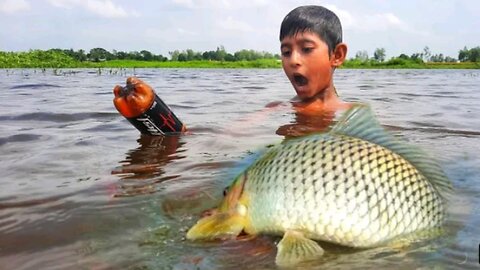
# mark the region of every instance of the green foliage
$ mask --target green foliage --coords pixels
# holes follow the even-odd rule
[[[390,60],[384,62],[380,62],[371,59],[364,61],[356,58],[345,61],[342,67],[346,68],[377,69],[391,68],[400,69],[476,69],[480,68],[480,63],[468,62],[460,63],[456,63],[455,59],[452,58],[446,59],[445,57],[444,62],[423,62],[422,58],[418,57],[410,57],[404,54],[399,55],[401,56],[391,58]]]
[[[361,51],[358,51],[355,56],[355,59],[358,60],[363,61],[367,61],[369,58],[368,52],[365,50]]]
[[[0,68],[53,68],[72,67],[76,67],[78,63],[74,59],[63,52],[56,49],[52,49],[47,51],[37,50],[31,50],[28,52],[0,52]]]
[[[279,55],[274,55],[270,53],[266,52],[260,52],[252,50],[245,50],[245,49],[238,51],[233,54],[227,52],[223,46],[219,46],[215,51],[206,51],[202,53],[198,52],[194,52],[193,50],[189,49],[185,51],[181,51],[177,50],[169,52],[172,61],[178,61],[182,62],[187,61],[203,60],[218,61],[252,61],[262,59],[280,59]]]
[[[94,67],[107,68],[175,68],[277,68],[281,67],[281,61],[274,59],[257,59],[259,60],[247,61],[221,61],[211,60],[175,61],[146,61],[124,60],[115,60],[96,63],[95,62]]]
[[[415,60],[419,63],[428,63],[432,62],[437,63],[450,63],[458,61],[454,58],[447,56],[446,57],[441,53],[437,54],[433,54],[430,50],[428,46],[425,46],[422,52],[420,53],[414,53],[409,59]],[[400,57],[407,59],[408,59],[408,56],[402,54]]]
[[[428,46],[425,46],[423,50],[423,58],[424,62],[426,62],[430,61],[430,59],[432,55],[430,50]]]
[[[109,60],[115,59],[114,58],[113,54],[102,48],[94,48],[90,50],[90,51],[87,55],[87,59],[94,62],[97,62]]]
[[[177,50],[169,52],[171,60],[161,55],[156,55],[146,50],[127,52],[118,51],[114,50],[110,52],[102,48],[94,48],[87,53],[83,50],[76,51],[72,49],[31,50],[27,52],[0,52],[0,68],[77,68],[81,67],[94,68],[202,68],[281,68],[280,55],[243,49],[232,54],[227,52],[223,46],[218,46],[215,51],[196,52],[190,49],[182,51]],[[431,54],[429,48],[425,47],[421,53],[415,53],[410,56],[403,54],[385,61],[385,48],[376,48],[373,58],[369,58],[367,51],[358,51],[354,59],[347,60],[343,65],[344,68],[476,68],[480,68],[480,47],[469,49],[465,48],[459,51],[459,59],[462,63],[457,63],[457,59],[439,54]]]
[[[383,62],[385,60],[386,52],[385,54],[385,49],[383,48],[377,48],[376,50],[375,48],[374,55],[374,59],[379,62]]]
[[[458,59],[462,62],[468,62],[466,61],[473,62],[480,62],[480,46],[478,46],[474,48],[468,49],[465,45],[464,49],[460,50],[459,53]]]

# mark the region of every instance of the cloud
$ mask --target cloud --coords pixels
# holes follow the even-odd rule
[[[326,7],[334,12],[340,18],[343,28],[346,29],[358,30],[366,32],[381,31],[386,31],[394,29],[413,32],[415,30],[412,29],[403,21],[394,14],[389,12],[385,13],[362,14],[362,15],[352,13],[346,10],[338,8],[334,5],[326,5]]]
[[[184,41],[188,40],[193,41],[198,39],[199,34],[193,31],[187,30],[183,28],[179,27],[173,28],[147,28],[143,30],[143,34],[142,38],[149,41],[154,42],[167,42]]]
[[[344,28],[347,28],[354,27],[355,23],[355,20],[352,14],[349,12],[345,10],[339,8],[334,5],[325,5],[325,7],[329,9],[336,14],[339,18],[342,24],[343,29]]]
[[[22,11],[28,10],[30,9],[30,5],[27,1],[23,0],[4,0],[0,2],[0,12],[11,14],[16,13]]]
[[[129,10],[128,12],[122,7],[113,3],[111,0],[51,0],[47,0],[52,6],[60,8],[72,9],[76,7],[80,7],[88,11],[101,17],[110,18],[117,18],[136,17],[140,16],[138,12],[134,10]]]
[[[195,8],[196,6],[193,0],[173,0],[172,2],[177,5],[182,7],[191,8]]]
[[[77,1],[73,0],[48,0],[46,1],[52,5],[52,6],[56,7],[69,9],[73,8],[73,7]]]
[[[238,20],[234,20],[230,15],[227,19],[222,21],[218,22],[218,24],[221,28],[226,30],[233,31],[249,32],[255,30],[250,25],[244,22]]]
[[[171,0],[173,4],[183,7],[191,9],[197,8],[220,9],[233,10],[241,8],[253,8],[258,7],[267,6],[272,3],[268,0],[251,0],[247,1],[229,0]]]

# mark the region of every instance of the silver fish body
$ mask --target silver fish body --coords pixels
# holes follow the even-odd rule
[[[323,250],[315,240],[321,240],[352,247],[370,247],[383,244],[392,239],[414,232],[439,226],[445,218],[446,198],[452,189],[450,182],[436,161],[419,149],[392,135],[379,125],[368,106],[358,106],[347,111],[342,119],[327,133],[310,135],[287,141],[268,150],[233,181],[220,205],[208,216],[201,218],[187,233],[187,240],[214,239],[238,236],[242,231],[248,234],[284,234],[278,245],[276,260],[277,265],[291,266],[303,261],[313,260],[324,254]]]
[[[422,229],[434,227],[440,224],[444,217],[444,201],[431,182],[410,163],[401,156],[382,146],[357,138],[341,135],[320,134],[313,135],[277,146],[252,165],[242,177],[246,177],[243,195],[248,196],[248,205],[249,225],[245,231],[254,234],[264,233],[281,234],[288,230],[300,231],[308,238],[327,241],[354,247],[367,247],[380,243],[397,236]]]

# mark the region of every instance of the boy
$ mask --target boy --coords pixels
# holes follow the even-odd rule
[[[338,97],[333,82],[333,71],[342,64],[346,58],[347,48],[346,44],[342,42],[342,31],[341,24],[338,18],[332,11],[320,6],[300,6],[288,13],[281,24],[280,34],[282,66],[285,73],[292,84],[297,94],[291,101],[297,116],[297,124],[284,125],[277,130],[277,134],[288,136],[297,136],[327,128],[331,123],[337,111],[348,109],[352,104],[341,101]]]
[[[322,131],[330,126],[337,112],[348,109],[352,104],[341,101],[338,97],[333,82],[333,71],[342,64],[346,58],[347,48],[346,44],[342,43],[342,28],[339,19],[332,11],[320,6],[300,6],[288,13],[281,24],[280,34],[282,66],[285,73],[292,84],[297,94],[291,101],[294,110],[296,114],[296,123],[281,126],[276,133],[288,137],[299,136],[318,131]],[[269,108],[244,119],[243,124],[237,122],[234,127],[228,128],[232,131],[239,130],[245,125],[260,117],[266,117],[265,113],[275,107],[279,109],[281,102],[273,102],[266,106]]]

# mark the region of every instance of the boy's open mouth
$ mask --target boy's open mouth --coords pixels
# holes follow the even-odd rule
[[[298,86],[304,86],[308,84],[308,80],[307,78],[300,74],[294,74],[293,78],[295,82]]]

